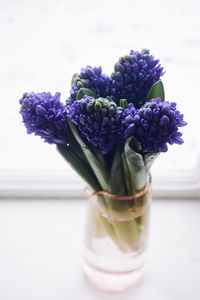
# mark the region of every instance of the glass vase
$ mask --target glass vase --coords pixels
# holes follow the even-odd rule
[[[137,287],[144,275],[149,223],[149,217],[151,201],[151,190],[149,185],[147,188],[133,197],[119,197],[106,193],[94,194],[89,197],[86,227],[84,239],[84,243],[82,255],[82,268],[86,279],[91,286],[105,292],[115,293],[124,292],[130,289]]]

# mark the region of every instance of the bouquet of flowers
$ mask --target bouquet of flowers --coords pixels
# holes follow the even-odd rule
[[[160,153],[168,150],[167,144],[183,144],[179,128],[186,125],[183,116],[177,108],[176,102],[169,102],[165,100],[163,84],[160,79],[164,75],[163,67],[159,64],[159,60],[154,58],[146,48],[140,52],[131,50],[129,55],[122,56],[115,65],[113,73],[109,76],[104,74],[101,67],[95,67],[87,66],[72,77],[70,94],[64,105],[60,100],[60,92],[53,95],[49,92],[35,93],[25,93],[20,101],[22,118],[28,134],[34,133],[50,144],[56,144],[57,150],[85,181],[90,188],[92,194],[97,196],[99,209],[102,213],[96,214],[94,223],[99,236],[108,234],[118,249],[128,252],[133,249],[138,249],[143,228],[143,218],[144,208],[147,203],[149,176],[151,165]],[[121,219],[126,222],[115,222]]]

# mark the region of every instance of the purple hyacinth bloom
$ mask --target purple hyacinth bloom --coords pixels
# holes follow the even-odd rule
[[[187,124],[183,119],[183,115],[176,108],[176,102],[170,102],[172,103],[166,101],[162,102],[159,98],[156,99],[152,99],[148,102],[147,102],[140,108],[136,110],[133,105],[134,104],[129,104],[127,109],[124,110],[122,114],[122,125],[120,130],[120,134],[123,140],[125,140],[132,136],[136,138],[141,144],[143,153],[152,152],[165,152],[168,150],[167,143],[172,144],[183,144],[182,133],[178,131],[180,126],[181,128]]]
[[[163,69],[159,63],[159,61],[152,56],[147,49],[144,49],[140,52],[131,50],[129,55],[120,58],[118,62],[115,65],[114,71],[111,76],[112,80],[111,87],[111,95],[118,99],[127,99],[128,102],[134,104],[134,106],[138,108],[141,104],[141,102],[151,87],[155,82],[159,81],[161,76],[164,74]]]
[[[67,112],[66,108],[60,101],[60,93],[57,92],[53,97],[50,92],[35,93],[25,93],[20,101],[21,107],[20,112],[22,116],[24,125],[25,125],[28,134],[34,133],[42,138],[47,142],[51,144],[68,144],[67,133],[67,122],[66,120],[67,116]]]
[[[85,96],[80,100],[75,101],[72,105],[68,106],[68,113],[72,122],[76,125],[82,137],[98,149],[104,154],[111,150],[118,141],[119,139],[118,133],[120,122],[121,108],[118,108],[115,103],[106,99],[102,98],[95,99],[89,96]]]
[[[80,74],[74,74],[73,79],[72,77],[72,82],[70,94],[70,98],[68,99],[67,100],[67,104],[71,104],[76,98],[78,91],[82,88],[86,88],[90,89],[95,93],[97,97],[105,97],[110,95],[110,87],[111,81],[110,77],[102,73],[102,68],[100,67],[96,67],[86,66],[86,68],[82,68],[80,72]]]

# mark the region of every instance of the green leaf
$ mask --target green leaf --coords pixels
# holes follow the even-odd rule
[[[56,146],[58,151],[63,157],[72,167],[89,185],[94,191],[99,190],[100,188],[100,186],[96,177],[92,170],[88,168],[87,164],[85,164],[84,160],[83,162],[80,158],[73,150],[70,146],[62,145],[59,144]]]
[[[109,180],[109,192],[119,196],[127,194],[126,193],[126,188],[124,179],[123,169],[122,158],[121,158],[124,147],[124,145],[125,144],[121,143],[119,144],[118,144],[114,157],[110,173]]]
[[[136,152],[141,152],[142,147],[140,142],[134,137],[131,137],[131,139],[129,139],[129,144],[132,150],[134,150]]]
[[[86,159],[84,154],[79,144],[74,137],[74,136],[69,126],[67,128],[67,134],[70,147],[71,147],[76,154],[81,160],[85,161],[85,162],[88,166],[89,168],[90,166],[87,161],[87,159]]]
[[[130,175],[128,166],[125,154],[123,153],[122,152],[122,157],[123,173],[124,179],[126,186],[126,188],[128,195],[132,195],[132,190],[131,186]]]
[[[144,160],[146,169],[146,173],[148,174],[153,163],[158,156],[159,156],[160,152],[156,152],[154,153],[148,153],[144,155]]]
[[[77,73],[73,74],[71,81],[71,88],[77,80],[77,79],[81,77],[78,77],[81,75]]]
[[[130,179],[132,190],[133,193],[141,190],[145,187],[146,181],[146,173],[144,161],[142,155],[136,152],[132,149],[131,145],[134,141],[132,137],[126,140],[125,147],[124,153],[125,151],[125,157],[127,162],[127,166],[129,171]]]
[[[83,162],[85,166],[91,174],[93,174],[96,179],[96,177],[85,155],[82,150],[81,146],[80,145],[75,138],[70,128],[70,126],[68,126],[67,129],[67,134],[69,142],[69,144],[72,149],[78,158]],[[99,182],[98,185],[100,188]],[[96,181],[98,182],[97,178]]]
[[[81,88],[78,92],[76,98],[76,100],[78,100],[82,99],[85,95],[90,96],[96,99],[97,97],[95,93],[91,90],[86,88]]]
[[[108,188],[108,176],[106,168],[106,166],[103,162],[103,160],[99,161],[99,160],[87,145],[80,136],[75,126],[68,117],[68,123],[74,136],[76,140],[79,144],[87,160],[90,165],[100,184],[102,189],[105,190],[109,189]]]
[[[162,81],[157,81],[159,82],[154,83],[152,87],[150,89],[147,95],[143,101],[142,100],[142,105],[148,101],[154,98],[160,98],[163,102],[165,99],[164,87]]]
[[[119,106],[123,108],[127,108],[128,107],[128,103],[126,99],[120,99],[119,104]]]

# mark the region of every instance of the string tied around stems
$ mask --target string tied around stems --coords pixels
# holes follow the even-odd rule
[[[141,190],[133,195],[129,196],[118,196],[114,194],[110,193],[106,191],[101,190],[93,192],[91,195],[91,197],[97,195],[103,195],[108,197],[113,198],[117,200],[132,200],[137,199],[145,195],[147,192],[149,188],[148,184],[147,186],[146,186]]]
[[[89,200],[92,200],[98,208],[98,210],[102,217],[109,219],[110,222],[121,222],[130,221],[143,215],[143,214],[146,209],[146,204],[136,200],[146,195],[149,191],[149,184],[147,184],[143,189],[133,195],[127,196],[119,196],[102,190],[96,191],[91,193],[91,190],[88,188],[85,189],[85,193],[89,196]],[[99,195],[114,199],[113,205],[117,199],[118,200],[122,203],[121,204],[125,201],[135,200],[137,201],[132,207],[128,207],[127,211],[122,210],[122,211],[115,210],[114,208],[110,209],[105,207],[105,209],[101,204],[101,200],[99,201],[94,201],[94,197]]]
[[[127,196],[120,196],[110,193],[106,191],[102,190],[94,191],[92,194],[90,188],[86,187],[85,190],[85,192],[89,197],[90,198],[97,195],[102,195],[106,196],[110,198],[113,198],[117,200],[132,200],[137,199],[143,196],[148,192],[149,188],[149,184],[147,184],[144,188],[133,195]]]

